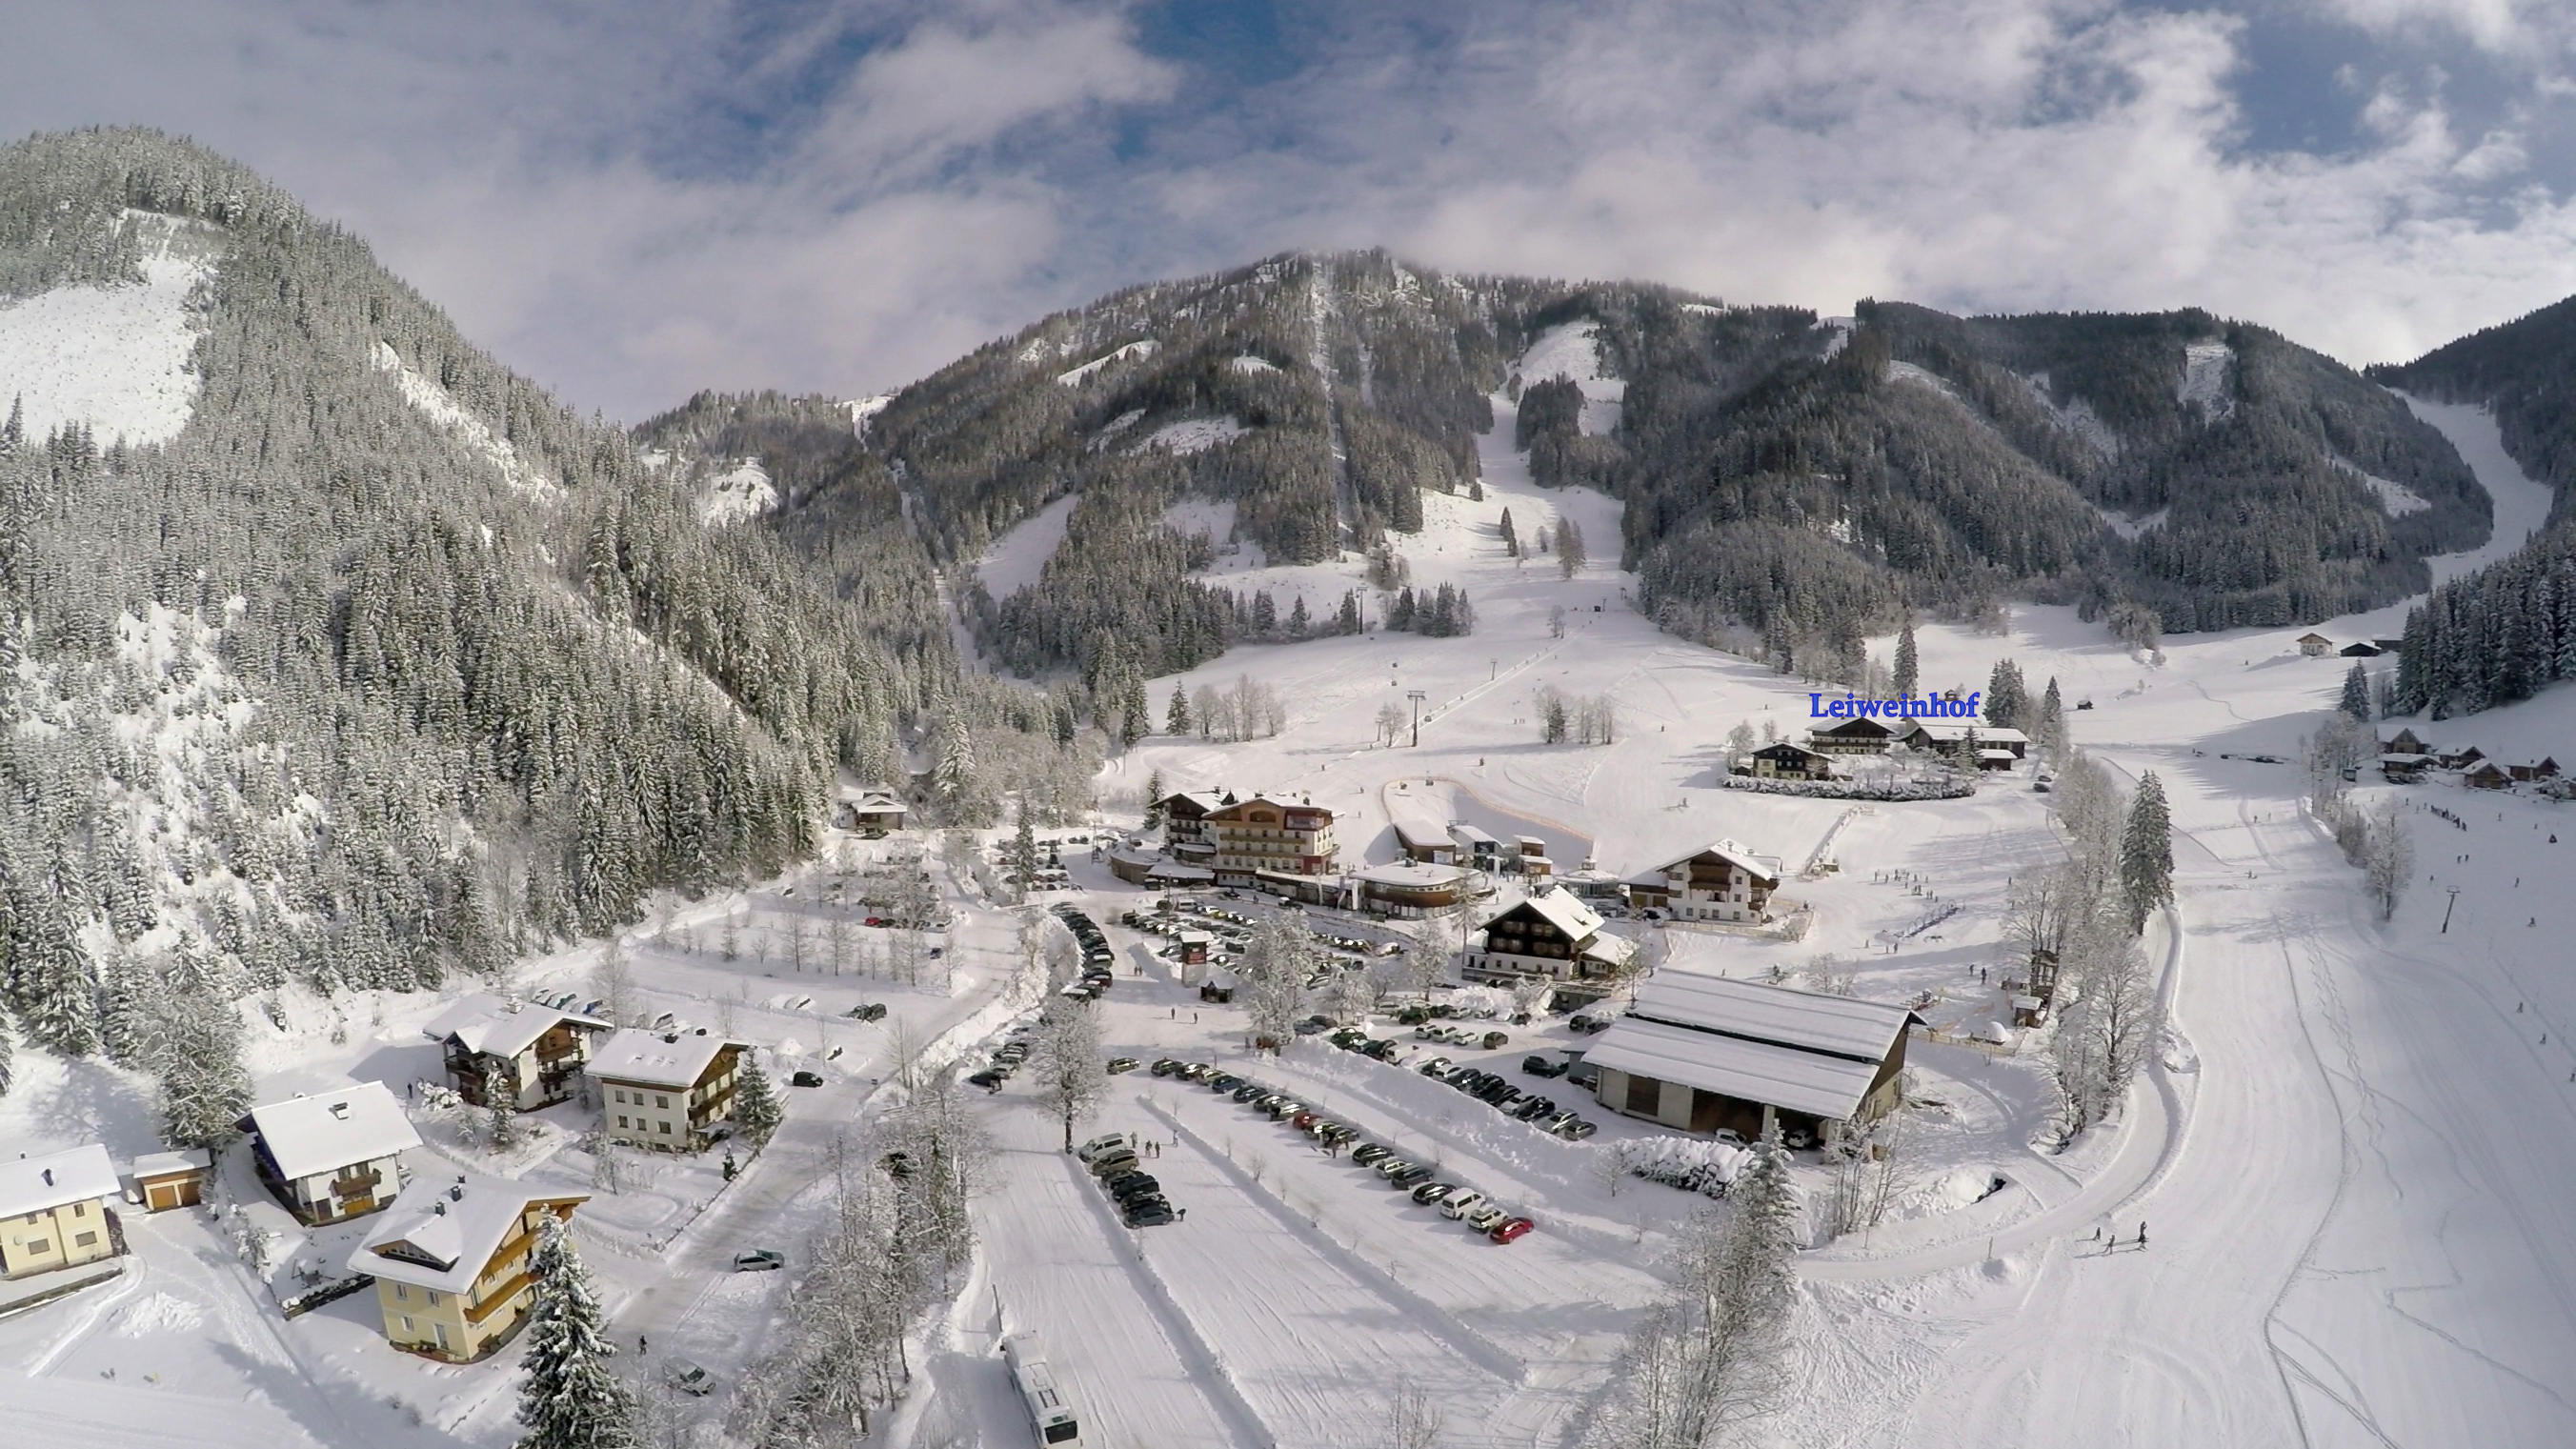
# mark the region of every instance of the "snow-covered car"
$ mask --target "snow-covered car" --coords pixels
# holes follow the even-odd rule
[[[1494,1229],[1510,1219],[1511,1215],[1504,1209],[1498,1206],[1488,1206],[1479,1208],[1464,1215],[1463,1220],[1469,1228],[1480,1233],[1491,1233]]]
[[[1434,1181],[1417,1185],[1412,1191],[1412,1200],[1418,1204],[1435,1205],[1460,1190],[1459,1184]]]
[[[1120,1132],[1101,1135],[1082,1144],[1076,1150],[1077,1159],[1087,1164],[1114,1148],[1124,1148],[1127,1144],[1127,1137]]]
[[[736,1272],[768,1271],[782,1269],[786,1262],[784,1253],[773,1249],[756,1249],[735,1254],[732,1262]]]
[[[791,1075],[790,1082],[792,1086],[806,1088],[816,1088],[822,1086],[824,1080],[820,1074],[809,1070],[798,1070]]]
[[[1136,1228],[1171,1224],[1177,1221],[1177,1214],[1167,1201],[1152,1198],[1130,1206],[1121,1215],[1125,1227]]]
[[[1540,1054],[1533,1054],[1524,1058],[1520,1068],[1523,1073],[1550,1079],[1564,1074],[1566,1066]]]
[[[1140,1064],[1137,1058],[1129,1057],[1118,1057],[1110,1060],[1105,1067],[1106,1073],[1112,1075],[1121,1074],[1135,1070]]]
[[[688,1360],[676,1359],[669,1361],[664,1370],[665,1380],[675,1389],[694,1396],[707,1396],[714,1388],[714,1380],[705,1369]]]

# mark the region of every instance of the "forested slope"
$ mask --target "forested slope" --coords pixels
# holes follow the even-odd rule
[[[199,219],[215,260],[195,299],[194,410],[170,442],[129,448],[70,427],[35,437],[13,416],[0,444],[0,992],[22,1037],[55,1049],[141,1059],[166,1048],[174,1023],[217,1020],[194,1005],[283,985],[417,987],[556,938],[634,918],[642,891],[771,871],[807,849],[836,766],[880,767],[895,755],[894,731],[955,668],[941,633],[924,630],[927,558],[883,531],[835,586],[767,532],[701,528],[661,471],[644,466],[619,430],[582,419],[466,343],[437,310],[378,266],[366,246],[224,159],[154,132],[97,131],[40,137],[0,150],[0,309],[66,285],[130,283],[136,213]],[[0,399],[44,380],[0,378]]]

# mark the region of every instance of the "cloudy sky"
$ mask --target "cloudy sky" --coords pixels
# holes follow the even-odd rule
[[[2201,306],[2266,323],[2355,363],[2404,356],[2576,291],[2576,5],[2566,0],[2241,0],[2204,6],[2087,0],[1167,0],[1146,4],[888,0],[439,0],[15,0],[0,9],[0,134],[111,122],[181,131],[255,166],[361,234],[483,344],[575,402],[632,421],[706,387],[862,393],[892,387],[1045,313],[1132,281],[1217,268],[1292,247],[1382,245],[1437,267],[1663,280],[1734,300],[1798,302],[1836,313],[1866,294],[1968,310]]]

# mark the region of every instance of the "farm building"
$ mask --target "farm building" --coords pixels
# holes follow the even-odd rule
[[[384,1334],[395,1347],[452,1363],[477,1361],[507,1342],[530,1311],[536,1286],[529,1265],[543,1217],[550,1213],[567,1220],[587,1195],[537,1193],[505,1179],[460,1172],[421,1202],[408,1201],[371,1232],[347,1260],[350,1272],[374,1277]]]
[[[465,1101],[485,1108],[502,1102],[522,1112],[577,1098],[583,1090],[583,1069],[596,1039],[614,1029],[611,1022],[578,1013],[477,993],[462,998],[424,1027],[424,1034],[441,1043],[448,1083]]]
[[[1809,745],[1816,751],[1831,755],[1884,753],[1887,747],[1900,733],[1896,728],[1878,718],[1860,717],[1845,720],[1828,727],[1810,730]]]
[[[1632,876],[1626,882],[1631,903],[1640,909],[1659,909],[1680,920],[1758,922],[1766,920],[1769,897],[1780,885],[1784,870],[1779,858],[1756,855],[1731,839],[1723,839],[1691,855]]]
[[[2296,642],[2301,654],[2306,657],[2326,657],[2334,653],[2335,647],[2331,640],[2319,634],[2312,632],[2301,637]]]
[[[254,1159],[259,1178],[299,1220],[311,1224],[340,1220],[376,1211],[387,1204],[402,1186],[401,1154],[422,1145],[419,1136],[390,1090],[377,1082],[361,1082],[337,1092],[297,1097],[253,1108],[240,1125],[253,1134]]]
[[[1981,752],[1990,749],[2005,750],[2014,761],[2025,757],[2029,742],[2026,733],[2012,728],[1957,721],[1916,722],[1899,736],[1898,742],[1914,750],[1962,756],[1972,745]]]
[[[1694,1133],[1729,1128],[1751,1140],[1776,1118],[1785,1133],[1819,1135],[1828,1125],[1873,1119],[1897,1104],[1907,1033],[1921,1019],[1905,1008],[1719,977],[1659,970],[1640,985],[1633,1007],[1596,1040],[1584,1059],[1599,1068],[1598,1099],[1610,1109]]]
[[[1754,751],[1751,757],[1751,772],[1754,777],[1802,780],[1824,780],[1833,778],[1832,756],[1824,752],[1785,740]]]

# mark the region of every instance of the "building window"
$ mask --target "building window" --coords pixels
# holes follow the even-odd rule
[[[408,1301],[408,1285],[397,1283],[394,1289],[397,1300]]]
[[[86,1247],[93,1246],[97,1241],[97,1233],[93,1232],[83,1232],[76,1235],[73,1241],[75,1247]]]
[[[671,1124],[667,1121],[663,1121],[658,1124],[658,1131],[664,1135],[669,1135],[671,1131]]]
[[[408,1316],[401,1316],[400,1321],[402,1334],[407,1337],[414,1335],[416,1331],[413,1319]]]
[[[624,1104],[626,1101],[626,1096],[623,1090],[614,1090],[612,1094],[614,1101],[619,1104]]]
[[[1634,1113],[1654,1114],[1660,1109],[1661,1083],[1654,1078],[1631,1075],[1626,1082],[1625,1110]]]
[[[441,1306],[442,1300],[441,1296],[436,1290],[428,1290],[426,1294],[426,1301],[428,1306],[433,1307]]]
[[[86,1203],[75,1203],[72,1210],[75,1217],[81,1217],[86,1215]]]
[[[624,1129],[628,1127],[628,1119],[623,1115],[617,1116],[617,1124],[619,1128]]]
[[[667,1109],[670,1104],[667,1095],[655,1094],[654,1105],[659,1109]]]
[[[51,1244],[49,1239],[39,1238],[27,1241],[27,1251],[31,1254],[43,1254],[51,1251]]]

